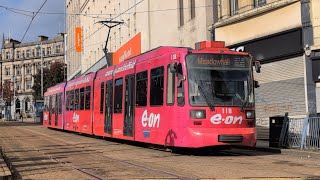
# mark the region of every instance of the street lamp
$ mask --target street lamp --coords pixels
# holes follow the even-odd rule
[[[42,43],[39,44],[41,45],[36,45],[36,48],[38,52],[40,49],[41,63],[41,67],[40,65],[41,73],[41,96],[43,99],[43,58],[42,47]]]

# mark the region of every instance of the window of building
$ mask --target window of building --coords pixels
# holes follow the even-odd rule
[[[45,56],[46,55],[46,51],[45,48],[42,48],[42,56]]]
[[[47,47],[47,55],[51,55],[51,47]]]
[[[22,54],[22,58],[25,58],[25,51],[23,49]]]
[[[266,5],[266,0],[254,0],[254,7],[258,7]]]
[[[85,108],[86,110],[90,110],[90,98],[91,92],[90,94],[91,90],[91,87],[89,86],[87,86],[85,90],[86,91],[85,94],[86,92],[85,97]]]
[[[81,88],[80,91],[80,110],[84,110],[84,99],[85,97],[84,92],[84,88]]]
[[[120,78],[115,80],[115,89],[114,106],[114,113],[122,113],[122,101],[123,91],[122,93],[123,89],[123,78]]]
[[[26,66],[26,74],[31,74],[31,71],[32,67],[30,66]]]
[[[180,26],[183,26],[184,24],[184,13],[183,0],[179,0],[179,20]]]
[[[10,67],[5,67],[5,71],[6,75],[10,75]]]
[[[26,58],[29,58],[31,53],[31,51],[30,50],[26,50]]]
[[[6,59],[10,59],[10,52],[5,52],[5,57]]]
[[[150,82],[150,105],[153,106],[159,106],[163,105],[163,100],[164,76],[164,66],[152,69],[151,70],[150,77],[151,75]]]
[[[17,51],[16,54],[17,59],[21,58],[21,52],[19,51]]]
[[[232,16],[238,14],[238,0],[230,0],[230,16]]]
[[[35,57],[35,49],[32,49],[32,57]]]
[[[16,82],[16,90],[21,90],[21,82]]]
[[[31,89],[32,87],[32,86],[31,82],[32,84],[31,80],[27,80],[26,83],[26,89]]]
[[[190,0],[190,7],[191,5],[190,9],[191,19],[195,18],[195,0]]]
[[[17,75],[21,75],[21,68],[19,67],[17,67],[16,70]]]
[[[137,76],[136,89],[136,106],[146,106],[147,104],[147,97],[148,79],[148,72],[146,71],[141,72],[137,73],[136,78]]]
[[[36,54],[37,57],[40,57],[41,56],[40,52],[41,54],[41,50],[42,49],[38,48]]]
[[[60,45],[57,45],[56,48],[56,52],[57,54],[60,53]]]
[[[167,100],[167,104],[169,105],[173,105],[174,104],[174,100],[175,96],[174,98],[175,88],[175,73],[172,73],[170,70],[170,63],[167,67],[167,97],[166,95]]]

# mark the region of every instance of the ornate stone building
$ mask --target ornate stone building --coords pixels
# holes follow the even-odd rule
[[[11,109],[7,109],[5,113],[7,114],[22,113],[26,113],[27,116],[33,116],[35,111],[34,106],[34,100],[32,94],[32,87],[34,84],[34,80],[33,75],[37,74],[41,67],[41,52],[43,56],[43,67],[48,67],[52,63],[58,61],[64,61],[64,34],[60,32],[57,36],[52,39],[48,39],[48,37],[44,36],[39,36],[38,41],[32,42],[21,43],[18,41],[11,39],[3,39],[1,53],[2,54],[1,61],[1,80],[2,84],[7,80],[12,81],[12,87],[14,91],[14,99],[11,103]],[[4,109],[2,109],[2,113],[4,113]]]

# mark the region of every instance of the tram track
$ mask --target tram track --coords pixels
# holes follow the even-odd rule
[[[17,127],[14,127],[24,131],[25,136],[26,135],[31,134],[38,134],[39,136],[46,137],[45,139],[53,143],[53,144],[60,145],[68,146],[72,147],[76,149],[82,149],[86,151],[90,150],[94,152],[89,155],[94,156],[101,158],[105,158],[113,162],[121,163],[122,164],[128,166],[133,166],[142,169],[146,171],[158,173],[165,175],[165,177],[181,179],[188,179],[190,178],[176,173],[175,173],[164,170],[162,170],[148,166],[133,162],[132,161],[122,160],[105,155],[103,150],[90,146],[86,146],[80,145],[71,141],[59,138],[60,137],[51,136],[47,134],[39,132],[29,129]],[[101,179],[105,179],[101,176],[99,176],[81,168],[73,165],[68,164],[65,162],[58,159],[42,150],[39,149],[35,147],[22,142],[15,136],[11,136],[11,139],[17,141],[33,150],[44,155],[58,163],[73,170],[83,173],[87,178]],[[57,143],[58,140],[61,143]],[[114,151],[110,151],[111,154]]]

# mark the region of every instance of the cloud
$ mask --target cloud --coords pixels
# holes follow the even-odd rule
[[[37,36],[42,35],[49,36],[47,37],[51,38],[55,37],[59,32],[65,32],[65,16],[62,14],[46,14],[38,13],[38,14],[33,21],[30,28],[23,41],[24,42],[37,41]],[[7,9],[0,8],[0,21],[2,25],[0,27],[0,41],[2,44],[2,33],[4,33],[6,38],[7,38],[10,32],[11,38],[21,41],[24,34],[31,20],[31,17],[26,16],[14,13],[6,10]],[[3,0],[0,5],[3,6],[26,10],[30,11],[35,12],[40,8],[44,0]],[[65,0],[48,0],[41,10],[40,12],[56,12],[63,13],[65,5]]]

